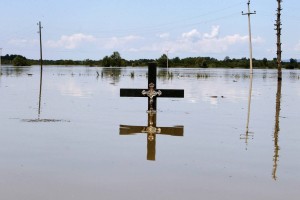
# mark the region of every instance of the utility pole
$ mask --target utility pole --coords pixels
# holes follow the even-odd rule
[[[246,13],[245,14],[242,10],[242,15],[248,15],[248,22],[249,38],[249,42],[250,58],[250,72],[252,75],[253,71],[253,67],[252,64],[253,66],[252,59],[252,43],[251,28],[251,24],[250,17],[252,14],[256,14],[256,11],[252,12],[250,12],[250,0],[249,0],[247,4],[248,6],[248,12]]]
[[[277,13],[277,18],[275,26],[275,30],[277,30],[277,57],[278,75],[278,81],[281,81],[282,79],[282,57],[281,40],[281,9],[282,11],[281,4],[282,0],[277,0],[278,4]]]
[[[39,33],[40,43],[40,68],[41,66],[40,71],[40,86],[39,97],[39,101],[38,114],[40,118],[41,107],[41,103],[42,89],[42,83],[43,67],[42,51],[42,35],[41,28],[42,30],[41,22],[38,23],[39,28],[39,32],[37,33]]]
[[[275,126],[274,137],[274,153],[273,160],[274,162],[273,167],[272,176],[274,180],[277,180],[277,171],[279,156],[279,152],[280,148],[278,142],[279,144],[279,134],[280,130],[279,123],[280,114],[281,106],[281,97],[282,77],[282,63],[281,34],[281,9],[282,11],[281,4],[282,0],[277,0],[278,4],[277,13],[277,17],[275,27],[276,32],[277,30],[277,56],[278,76],[277,86],[276,103]]]
[[[38,34],[39,32],[40,46],[40,64],[42,70],[43,61],[42,60],[42,34],[41,29],[44,27],[41,26],[41,22],[38,23],[39,29]]]

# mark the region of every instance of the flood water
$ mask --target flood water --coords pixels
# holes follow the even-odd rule
[[[147,68],[108,68],[68,66],[46,66],[43,71],[42,87],[40,87],[40,67],[36,66],[16,69],[10,66],[2,66],[2,75],[0,81],[0,199],[11,200],[80,200],[84,199],[93,200],[99,199],[112,200],[122,199],[139,200],[180,200],[184,199],[191,200],[205,199],[214,200],[249,200],[281,199],[297,200],[300,195],[300,125],[299,121],[300,101],[300,70],[284,70],[282,84],[277,84],[277,70],[254,70],[252,85],[249,70],[233,69],[170,69],[172,75],[166,78],[164,69],[158,69],[157,89],[184,89],[185,98],[157,98],[156,127],[171,127],[178,126],[182,128],[183,136],[176,136],[157,134],[153,152],[147,146],[147,134],[139,133],[132,135],[121,134],[120,125],[148,126],[147,98],[120,97],[120,88],[147,88]],[[249,105],[249,93],[252,97]],[[147,156],[152,153],[152,159]]]

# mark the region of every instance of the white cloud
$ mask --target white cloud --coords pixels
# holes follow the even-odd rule
[[[217,38],[219,35],[219,28],[221,27],[217,26],[213,26],[210,34],[206,33],[204,34],[204,38],[210,39]]]
[[[168,33],[160,33],[162,34],[158,34],[157,36],[162,39],[166,39],[170,37],[170,34]]]
[[[200,55],[205,53],[206,55],[213,54],[232,53],[248,47],[248,35],[242,35],[237,33],[223,36],[220,33],[221,27],[217,25],[216,26],[212,26],[210,30],[204,32],[197,29],[194,29],[178,34],[177,38],[171,38],[169,32],[161,33],[152,38],[144,38],[138,35],[129,35],[121,37],[112,37],[102,38],[91,35],[81,33],[77,33],[70,35],[63,35],[57,40],[50,40],[46,42],[46,47],[55,48],[75,49],[84,45],[86,49],[91,49],[92,51],[107,50],[115,50],[127,52],[141,53],[148,52],[165,53],[166,48],[172,53],[183,54],[187,55],[191,53]],[[260,37],[253,37],[252,40],[253,44],[263,43],[263,39]],[[11,43],[22,44],[29,41],[24,40],[15,41],[11,41]],[[300,41],[296,48],[300,51]]]
[[[234,51],[231,49],[236,48],[235,51],[242,46],[240,45],[248,45],[248,40],[249,38],[246,34],[245,36],[238,34],[234,34],[221,37],[219,33],[220,33],[220,26],[212,26],[210,32],[206,33],[202,33],[196,29],[186,32],[182,33],[176,40],[170,41],[170,40],[162,42],[158,42],[147,45],[139,48],[135,48],[136,51],[140,50],[141,51],[156,51],[160,52],[167,47],[170,48],[170,52],[175,53],[175,52],[194,53],[223,53],[229,51]],[[263,39],[260,37],[253,37],[252,40],[253,43],[262,43]],[[300,43],[299,48],[300,50]]]
[[[75,49],[81,45],[86,44],[86,43],[93,44],[99,48],[109,49],[122,48],[126,45],[128,44],[136,41],[142,39],[140,36],[131,35],[122,37],[120,37],[98,38],[92,35],[86,35],[82,33],[75,33],[77,34],[68,35],[64,35],[58,40],[50,40],[46,42],[47,47],[56,48]]]
[[[93,93],[95,89],[93,88],[84,88],[78,85],[72,80],[68,80],[70,79],[66,80],[65,80],[63,84],[59,83],[56,83],[56,86],[62,95],[70,96],[79,97],[87,98],[91,96]]]
[[[142,39],[142,37],[133,35],[128,35],[130,36],[118,37],[113,37],[104,39],[100,39],[99,41],[100,45],[107,49],[122,48],[129,43],[131,43]]]
[[[74,49],[80,45],[81,44],[85,42],[93,42],[97,39],[95,37],[91,35],[86,35],[81,33],[77,33],[69,36],[65,35],[61,36],[61,38],[57,41],[51,40],[46,43],[47,46],[55,48],[60,47],[68,49]]]
[[[194,29],[186,33],[184,33],[182,34],[182,38],[186,39],[187,40],[195,41],[199,39],[201,36],[201,34],[195,29]]]
[[[38,44],[38,40],[34,40],[22,39],[12,39],[7,42],[10,44],[16,46],[20,46],[24,47],[22,46],[34,45]]]

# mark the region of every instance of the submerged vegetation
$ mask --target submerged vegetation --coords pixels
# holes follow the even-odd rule
[[[109,56],[104,56],[102,59],[96,60],[87,59],[83,60],[43,60],[43,65],[75,65],[98,66],[110,67],[133,66],[147,66],[149,62],[157,62],[159,67],[176,67],[199,68],[249,68],[249,59],[245,58],[235,59],[237,58],[231,58],[227,56],[222,60],[217,59],[209,57],[193,57],[181,58],[177,57],[168,59],[168,58],[164,53],[160,58],[156,59],[147,59],[127,60],[121,57],[120,52],[114,52]],[[14,65],[15,66],[20,66],[39,65],[41,61],[32,59],[28,59],[23,56],[19,55],[6,55],[1,57],[2,64]],[[277,68],[277,62],[276,58],[269,60],[265,58],[261,60],[253,59],[253,68]],[[283,67],[287,69],[300,69],[300,66],[296,59],[292,58],[288,61],[283,62]]]

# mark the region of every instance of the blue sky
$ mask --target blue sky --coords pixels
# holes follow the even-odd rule
[[[92,59],[99,60],[115,51],[120,52],[121,56],[127,59],[150,58],[158,58],[169,49],[169,57],[210,56],[221,60],[226,57],[235,58],[249,57],[248,38],[248,24],[247,17],[241,15],[241,11],[247,11],[247,0],[184,0],[54,0],[0,0],[0,48],[2,48],[2,54],[20,54],[35,59],[39,59],[39,48],[38,21],[42,22],[43,49],[44,59]],[[260,59],[265,57],[269,59],[276,57],[276,37],[274,28],[277,0],[251,0],[251,11],[255,10],[257,14],[251,16],[253,51],[254,58]],[[282,1],[282,29],[283,57],[287,59],[292,58],[300,58],[300,4],[299,0]]]

